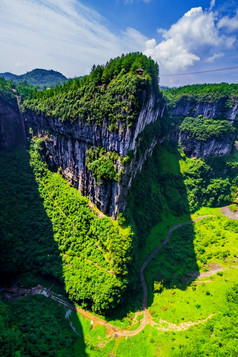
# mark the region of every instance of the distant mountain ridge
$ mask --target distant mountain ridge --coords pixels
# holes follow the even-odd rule
[[[51,88],[56,86],[57,85],[65,83],[68,79],[64,75],[59,72],[52,70],[39,69],[35,69],[31,71],[21,75],[18,75],[10,73],[11,72],[0,73],[0,77],[2,77],[7,80],[11,80],[16,83],[26,82],[27,84],[31,85],[40,89],[45,89],[49,87]]]

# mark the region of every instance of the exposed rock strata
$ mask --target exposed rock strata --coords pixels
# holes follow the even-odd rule
[[[197,102],[194,99],[190,100],[186,97],[182,97],[176,104],[174,108],[169,107],[169,115],[172,117],[196,117],[200,115],[212,119],[228,120],[232,126],[235,120],[238,116],[238,103],[233,100],[233,104],[228,107],[227,104],[227,100],[222,99],[215,103]],[[169,140],[175,141],[179,141],[184,150],[185,154],[190,157],[204,157],[230,154],[233,150],[236,137],[236,134],[227,135],[221,138],[213,137],[206,141],[198,140],[190,136],[186,133],[179,133],[179,125],[169,134]]]
[[[226,107],[224,100],[220,100],[215,103],[201,103],[194,101],[195,100],[190,101],[186,98],[181,98],[183,99],[179,100],[174,108],[170,108],[170,115],[173,116],[196,117],[200,115],[207,117],[211,119],[215,118],[220,119],[227,120],[233,123],[238,115],[238,102],[234,102],[230,107]]]
[[[236,133],[232,134],[219,138],[213,137],[206,141],[198,140],[190,136],[186,133],[180,133],[179,137],[179,141],[186,155],[190,157],[205,157],[223,155],[230,154],[233,148],[236,135]]]
[[[148,125],[154,122],[163,115],[165,103],[161,97],[157,98],[152,94],[150,98],[141,110],[136,124],[133,128],[125,127],[120,123],[118,132],[108,130],[108,123],[106,122],[99,126],[92,121],[88,124],[79,120],[73,123],[62,122],[55,118],[38,115],[28,110],[24,114],[27,131],[31,127],[36,135],[41,135],[45,140],[45,149],[49,153],[48,157],[51,165],[59,169],[67,180],[80,190],[82,194],[89,197],[97,206],[101,211],[114,217],[125,209],[127,192],[133,178],[142,167],[145,160],[152,152],[154,147],[159,139],[157,133],[154,133],[154,138],[150,144],[138,159],[132,159],[132,162],[125,168],[125,172],[120,182],[109,180],[104,180],[102,184],[98,184],[85,164],[86,154],[87,150],[92,146],[102,146],[108,151],[116,151],[119,155],[126,156],[132,149],[136,154],[138,135],[143,132],[144,128]]]

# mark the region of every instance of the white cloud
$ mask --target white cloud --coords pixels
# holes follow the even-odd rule
[[[218,23],[218,28],[226,28],[227,32],[231,32],[230,33],[234,32],[238,30],[238,9],[236,10],[236,14],[235,16],[231,18],[227,16],[222,17]]]
[[[205,60],[212,50],[214,54],[214,49],[222,47],[227,48],[231,48],[236,38],[221,35],[216,27],[215,22],[216,18],[213,12],[203,11],[202,7],[192,8],[192,9],[183,15],[183,17],[176,23],[171,26],[169,30],[166,31],[159,29],[159,32],[163,34],[164,40],[157,45],[155,39],[147,41],[146,46],[145,54],[153,58],[158,61],[162,69],[170,73],[175,73],[179,71],[183,71],[187,68],[202,60]]]
[[[69,76],[73,76],[83,74],[89,71],[93,64],[105,63],[109,58],[121,55],[121,52],[142,51],[147,38],[134,29],[130,28],[117,34],[112,33],[107,26],[107,20],[91,8],[87,7],[77,0],[0,0],[0,41],[1,51],[0,64],[1,68],[0,72],[9,71],[17,73],[32,69],[32,67],[45,68],[58,70]],[[15,64],[17,63],[26,64],[21,66]]]
[[[211,0],[210,5],[209,11],[211,11],[215,5],[215,1],[217,0]]]
[[[207,62],[213,63],[215,59],[220,58],[224,56],[224,53],[222,52],[215,54],[212,56],[207,58],[206,61]]]

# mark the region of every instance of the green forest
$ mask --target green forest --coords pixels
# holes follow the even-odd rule
[[[206,141],[213,138],[217,138],[221,139],[229,136],[237,132],[236,128],[231,125],[228,121],[224,120],[214,120],[202,117],[202,116],[195,117],[197,118],[186,117],[182,122],[180,126],[179,125],[180,132],[185,133],[189,136],[201,141]]]
[[[51,90],[40,92],[34,92],[30,99],[26,99],[23,104],[24,111],[30,110],[37,113],[55,117],[62,121],[71,121],[80,120],[87,123],[93,122],[100,125],[104,122],[111,131],[118,130],[118,124],[124,124],[132,127],[135,123],[139,112],[153,88],[156,94],[159,95],[159,91],[157,83],[158,71],[158,66],[151,60],[141,54],[132,53],[126,56],[119,57],[111,61],[104,66],[94,66],[90,74],[82,78],[68,81],[65,85]],[[136,75],[136,69],[142,67],[144,70],[143,75]]]
[[[25,85],[28,85],[38,89],[39,90],[44,90],[48,88],[54,88],[54,87],[62,85],[67,82],[67,78],[65,76],[58,72],[51,70],[37,69],[33,70],[21,75],[17,75],[10,73],[0,73],[0,77],[1,77],[10,81],[14,85],[22,83]]]
[[[106,149],[99,146],[95,148],[94,147],[90,147],[86,154],[86,165],[92,173],[98,184],[102,183],[102,180],[112,180],[119,181],[123,172],[122,168],[118,173],[116,164],[119,159],[122,159],[119,161],[125,161],[125,158],[119,156],[116,152],[106,151]]]
[[[1,100],[15,109],[17,108],[17,103],[16,98],[13,92],[13,88],[10,82],[0,77],[0,100]]]
[[[222,100],[226,101],[227,106],[229,109],[229,105],[233,103],[233,100],[237,100],[238,94],[238,84],[218,83],[212,84],[204,84],[188,85],[176,88],[172,88],[164,91],[163,93],[168,100],[169,106],[173,106],[181,100],[186,101],[195,101],[199,103],[210,103],[214,104]]]
[[[68,191],[68,185],[62,177],[57,173],[50,172],[39,154],[39,146],[41,145],[42,139],[35,138],[30,152],[31,158],[31,164],[39,186],[40,195],[44,200],[44,208],[51,222],[55,240],[61,253],[63,268],[63,274],[66,290],[71,298],[77,301],[82,301],[84,307],[91,307],[94,311],[103,312],[116,306],[120,300],[123,293],[128,283],[128,265],[131,259],[132,239],[132,234],[129,228],[122,229],[117,223],[106,217],[98,219],[88,205],[88,199],[80,195],[78,191],[72,187]]]

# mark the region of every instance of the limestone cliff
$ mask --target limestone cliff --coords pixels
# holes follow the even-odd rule
[[[237,127],[238,113],[238,95],[237,97],[238,84],[233,84],[222,83],[218,84],[213,84],[191,85],[172,89],[164,92],[167,100],[167,105],[170,119],[174,126],[172,130],[173,132],[173,137],[179,141],[187,155],[194,157],[203,157],[229,154],[233,149],[236,138],[235,127]],[[181,123],[190,118],[198,118],[202,118],[199,123],[192,123],[188,131],[181,130]],[[220,136],[218,132],[218,126],[221,130]],[[203,124],[208,123],[210,119],[209,127]],[[207,130],[209,130],[209,136],[206,135]]]
[[[221,138],[215,138],[217,137],[210,138],[205,141],[199,140],[190,136],[186,133],[180,133],[179,137],[179,141],[185,153],[189,157],[201,157],[218,156],[223,155],[230,154],[233,148],[236,135],[236,133],[231,134],[225,136]]]
[[[230,106],[226,106],[226,100],[221,99],[214,103],[205,102],[199,102],[195,100],[191,100],[187,97],[183,97],[177,102],[175,106],[170,108],[170,115],[173,116],[185,116],[183,117],[189,116],[196,117],[200,115],[204,117],[228,120],[232,123],[234,122],[238,114],[238,100],[233,102]]]
[[[63,122],[55,118],[37,114],[31,110],[25,110],[24,114],[26,130],[32,127],[34,134],[44,138],[45,148],[50,165],[60,170],[64,177],[72,184],[79,189],[82,194],[89,197],[92,202],[101,210],[108,215],[115,217],[126,208],[126,196],[133,178],[142,167],[148,155],[152,153],[154,147],[159,139],[159,133],[154,132],[152,138],[147,146],[139,156],[137,154],[137,149],[140,145],[144,129],[159,120],[163,115],[165,104],[162,96],[158,96],[152,91],[149,97],[145,102],[140,111],[135,125],[130,127],[119,123],[117,131],[109,131],[109,122],[105,121],[100,125],[93,121],[87,123],[81,120],[74,121],[73,123]],[[91,147],[103,147],[108,151],[115,152],[124,157],[133,151],[133,157],[128,165],[123,168],[124,172],[120,181],[110,180],[103,180],[99,184],[85,163],[87,152]],[[120,158],[117,162],[118,170],[122,169],[122,164]]]

